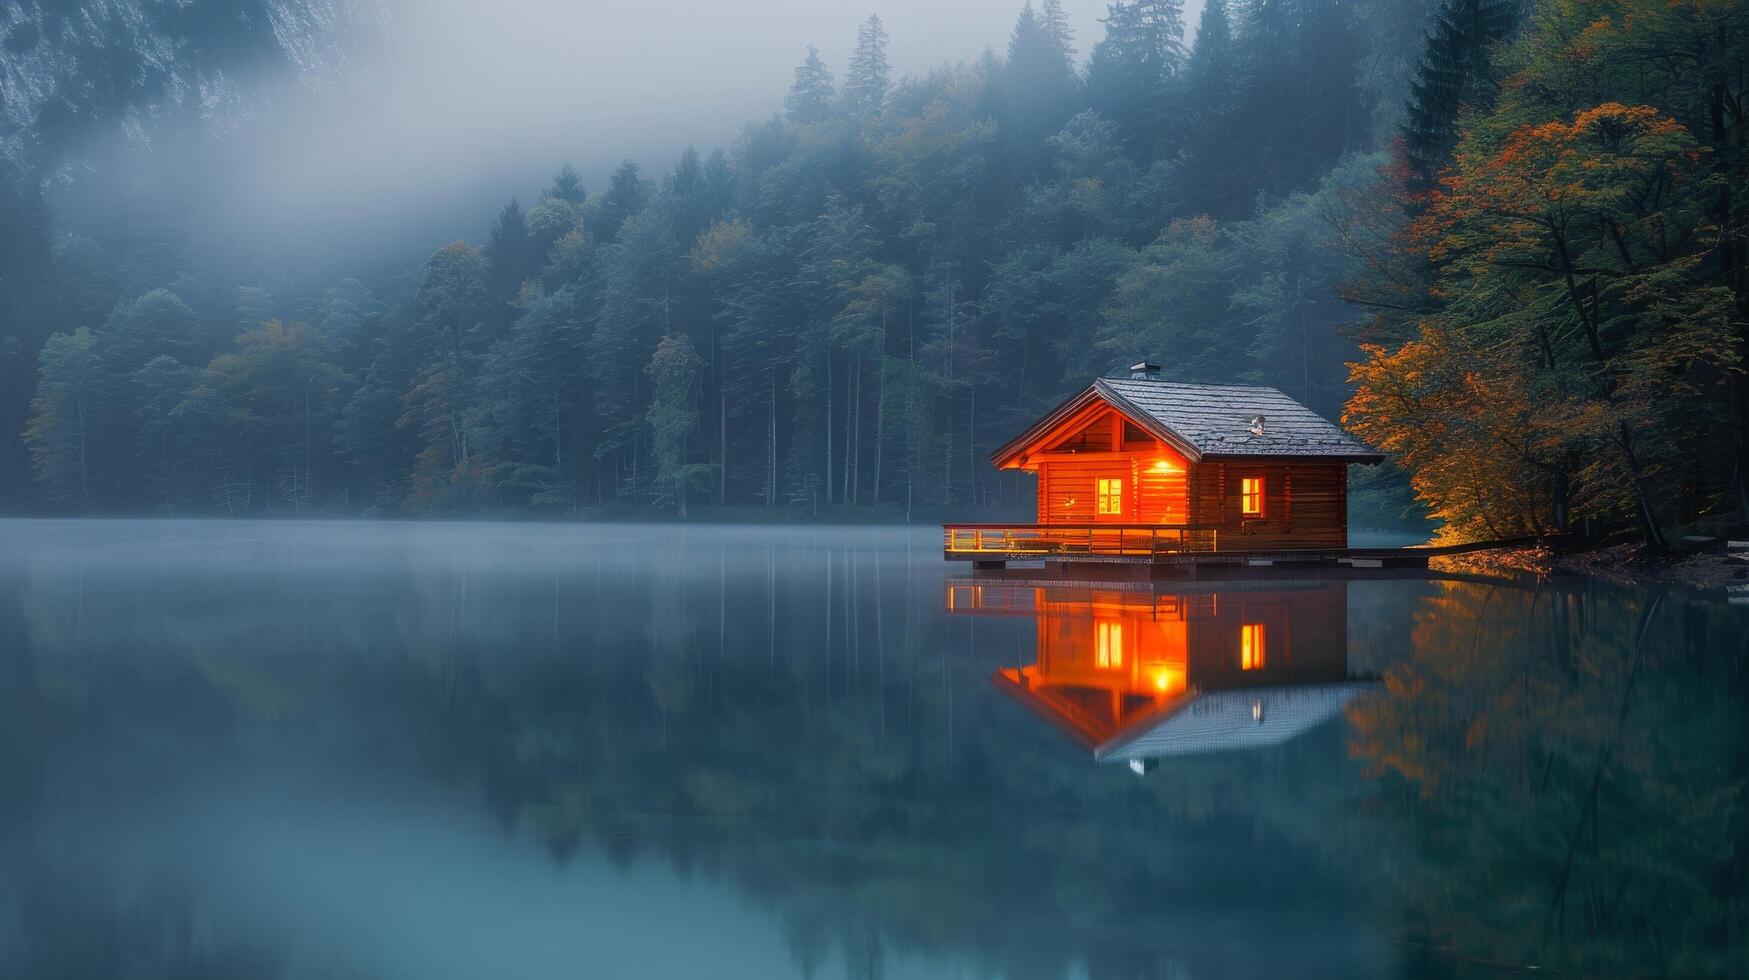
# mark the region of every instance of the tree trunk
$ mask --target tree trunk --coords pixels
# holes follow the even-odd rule
[[[849,483],[849,502],[854,505],[860,502],[860,462],[863,451],[861,440],[862,431],[861,422],[861,386],[862,378],[860,352],[852,361],[854,380],[853,386],[852,437],[850,441],[851,449],[847,458],[850,476]]]
[[[722,507],[726,506],[728,464],[726,430],[726,398],[720,378],[718,380],[719,403],[718,407],[719,421],[719,476],[718,505]]]
[[[1643,469],[1634,450],[1631,435],[1625,422],[1618,423],[1618,440],[1634,482],[1637,514],[1646,545],[1650,549],[1657,552],[1668,551],[1668,544],[1659,527],[1651,506],[1649,493],[1643,477]]]
[[[830,504],[832,499],[831,495],[833,471],[833,382],[831,366],[831,350],[829,345],[826,354],[826,387],[827,399],[825,432],[826,436],[825,461],[823,480],[825,491],[826,503]]]
[[[1570,523],[1570,504],[1569,469],[1564,461],[1557,466],[1553,478],[1553,499],[1552,504],[1554,529],[1558,533],[1567,533]]]
[[[975,443],[976,435],[976,387],[975,382],[970,388],[970,401],[968,419],[968,469],[971,503],[973,507],[977,507],[979,501]]]
[[[951,479],[953,452],[953,428],[950,410],[946,442],[944,453],[943,496],[943,504],[951,504]]]
[[[884,433],[886,374],[886,360],[884,352],[880,360],[880,369],[877,375],[876,426],[876,441],[874,461],[873,482],[871,489],[871,504],[878,504],[880,497],[884,441]]]
[[[768,367],[769,399],[768,465],[766,501],[768,507],[774,506],[777,486],[777,395],[775,383],[775,371]]]
[[[562,412],[560,400],[560,388],[556,384],[553,389],[554,428],[554,461],[555,475],[562,479],[563,460],[562,449]]]

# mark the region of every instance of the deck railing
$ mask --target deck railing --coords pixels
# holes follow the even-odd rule
[[[1218,549],[1218,529],[1210,525],[1100,524],[1074,525],[1002,524],[943,525],[945,556],[950,559],[1015,559],[1086,556],[1135,557],[1192,552],[1210,552]]]

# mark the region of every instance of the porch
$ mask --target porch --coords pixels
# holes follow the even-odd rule
[[[1151,560],[1162,556],[1219,551],[1219,530],[1215,525],[1098,523],[1094,524],[944,524],[944,555],[947,559],[983,562],[1061,558],[1084,560]]]

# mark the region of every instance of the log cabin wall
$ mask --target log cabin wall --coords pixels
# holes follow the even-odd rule
[[[1189,476],[1189,522],[1195,524],[1214,524],[1220,526],[1220,550],[1259,550],[1277,548],[1345,548],[1347,544],[1346,511],[1346,463],[1342,461],[1307,460],[1206,460],[1192,467]],[[1264,480],[1264,512],[1259,518],[1241,513],[1241,482],[1248,477]]]
[[[1096,480],[1118,467],[1127,476],[1130,470],[1130,463],[1105,454],[1087,454],[1040,462],[1038,470],[1038,524],[1091,524],[1097,520],[1095,504]]]
[[[1188,465],[1159,443],[1151,443],[1140,449],[1127,444],[1125,453],[1079,453],[1041,460],[1038,467],[1038,523],[1083,524],[1107,521],[1135,524],[1186,524],[1188,517]],[[1098,479],[1115,477],[1124,480],[1124,513],[1117,516],[1097,515],[1095,503]]]

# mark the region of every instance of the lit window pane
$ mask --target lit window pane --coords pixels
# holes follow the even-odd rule
[[[1241,492],[1242,514],[1249,516],[1261,516],[1264,511],[1264,483],[1263,478],[1243,478],[1241,482]]]
[[[1240,634],[1240,665],[1242,670],[1261,669],[1265,663],[1265,633],[1263,624],[1242,624]]]
[[[1096,513],[1103,515],[1116,515],[1122,513],[1123,483],[1121,479],[1102,479],[1097,480]]]
[[[1111,621],[1101,621],[1097,623],[1096,666],[1103,669],[1121,667],[1123,662],[1123,630],[1121,622]]]

